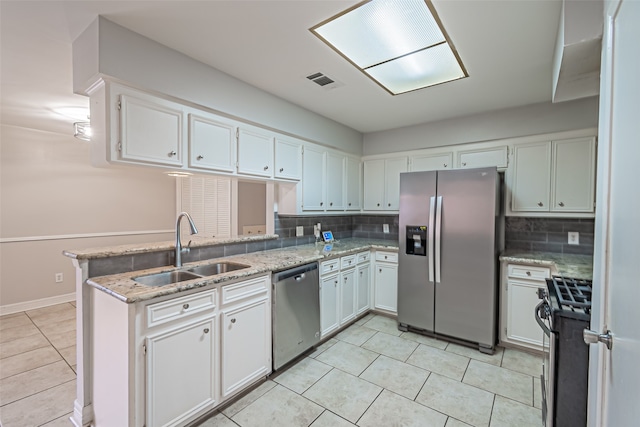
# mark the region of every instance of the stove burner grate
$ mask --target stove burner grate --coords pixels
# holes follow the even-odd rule
[[[577,308],[581,308],[588,312],[590,312],[592,295],[592,281],[588,280],[571,278],[566,278],[562,276],[557,276],[553,275],[552,280],[558,301],[562,305]]]

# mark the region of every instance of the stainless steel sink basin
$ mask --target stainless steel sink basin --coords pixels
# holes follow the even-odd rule
[[[149,286],[163,286],[175,283],[194,279],[201,278],[201,276],[196,274],[185,271],[173,271],[171,272],[167,272],[134,277],[133,280],[144,285]]]
[[[215,263],[203,265],[187,269],[186,271],[192,273],[199,275],[203,277],[216,275],[246,268],[250,266],[241,264],[229,262],[218,262],[220,263]]]

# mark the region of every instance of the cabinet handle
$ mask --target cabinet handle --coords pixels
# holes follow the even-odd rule
[[[320,206],[323,206],[323,202],[320,202]]]
[[[196,159],[199,160],[203,160],[204,158],[204,156],[200,155],[198,155]]]
[[[563,202],[562,201],[558,203],[560,207],[564,207],[565,206]]]
[[[338,280],[334,280],[334,286],[337,286],[338,282]]]
[[[448,167],[448,164],[444,163],[443,165],[445,168]]]
[[[188,303],[184,303],[186,304],[183,304],[183,309],[186,310],[189,308],[189,304]]]
[[[385,260],[389,257],[385,255],[384,258]]]
[[[205,334],[209,333],[209,328],[205,328],[204,331]]]
[[[330,202],[330,206],[333,206],[333,202]]]
[[[526,275],[529,276],[531,276],[531,272],[530,271],[526,271]]]
[[[347,277],[344,277],[344,281],[346,284],[347,280]]]
[[[279,171],[279,172],[283,172],[284,170],[284,168],[280,168]]]
[[[229,321],[234,324],[236,323],[236,318],[233,318]]]
[[[265,170],[263,171],[267,171],[269,167],[267,166],[266,165],[263,169]]]
[[[330,265],[330,269],[333,269],[334,267],[334,265]]]
[[[388,203],[389,208],[391,205],[391,203]]]
[[[542,208],[543,204],[542,202],[538,202],[537,204],[540,208],[541,206]]]
[[[348,206],[351,206],[353,204],[349,203],[348,202]]]
[[[171,157],[175,156],[177,154],[176,151],[172,151],[168,153],[168,156]]]
[[[379,272],[380,273],[382,273],[382,269],[380,267]]]
[[[463,161],[462,166],[466,166],[467,164],[468,163],[464,162]]]

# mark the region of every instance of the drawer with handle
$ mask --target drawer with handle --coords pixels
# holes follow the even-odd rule
[[[354,267],[356,264],[356,255],[354,254],[355,255],[350,255],[342,257],[341,260],[341,269],[345,269],[347,268]]]
[[[394,252],[376,251],[375,256],[376,261],[397,262],[398,262],[398,254]]]
[[[531,266],[514,264],[509,264],[507,272],[509,277],[525,279],[540,281],[545,281],[546,278],[550,277],[550,268],[544,267]]]
[[[186,296],[148,305],[146,309],[147,328],[151,328],[169,322],[214,309],[216,304],[216,299],[217,289],[197,293]]]
[[[325,261],[320,264],[320,275],[329,274],[334,272],[338,272],[340,269],[340,259],[335,259],[331,260]]]

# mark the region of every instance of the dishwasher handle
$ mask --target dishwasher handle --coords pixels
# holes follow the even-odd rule
[[[299,281],[305,279],[306,275],[305,273],[319,269],[317,262],[296,267],[274,274],[272,279],[273,283],[276,283],[293,277],[295,281]]]

